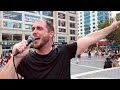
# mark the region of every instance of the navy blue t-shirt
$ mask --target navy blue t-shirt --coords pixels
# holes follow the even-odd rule
[[[29,52],[23,59],[20,63],[17,68],[17,72],[22,76],[25,78],[23,79],[69,79],[71,78],[70,71],[70,60],[74,57],[75,57],[76,52],[77,48],[77,43],[75,42],[71,44],[65,44],[60,47],[57,47],[52,50],[51,51],[49,54],[45,55],[40,55],[35,52],[36,51],[32,52]]]

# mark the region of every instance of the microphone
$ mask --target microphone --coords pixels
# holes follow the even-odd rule
[[[27,46],[35,40],[36,40],[35,36],[31,35],[30,35],[27,40],[27,42],[26,46]],[[20,53],[18,52],[17,52],[12,56],[15,56]]]

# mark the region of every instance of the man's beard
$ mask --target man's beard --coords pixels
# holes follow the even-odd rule
[[[42,41],[39,45],[35,45],[35,43],[33,44],[33,48],[38,49],[40,49],[44,46],[49,42],[49,37],[46,38],[46,37],[41,40]]]

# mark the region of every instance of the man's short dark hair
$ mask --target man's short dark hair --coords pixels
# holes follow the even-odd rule
[[[107,57],[106,60],[110,60],[110,57]]]
[[[49,32],[52,31],[54,32],[54,28],[52,23],[49,21],[45,20],[46,24],[46,26]]]

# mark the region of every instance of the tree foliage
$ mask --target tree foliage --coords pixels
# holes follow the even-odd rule
[[[118,28],[107,36],[106,37],[107,40],[113,42],[115,42],[113,43],[117,45],[120,44],[120,27]],[[98,24],[98,28],[101,29],[102,29],[108,26],[112,23],[113,20],[112,19],[110,20],[106,19],[105,22],[101,23]],[[116,17],[117,20],[120,20],[120,17]]]

